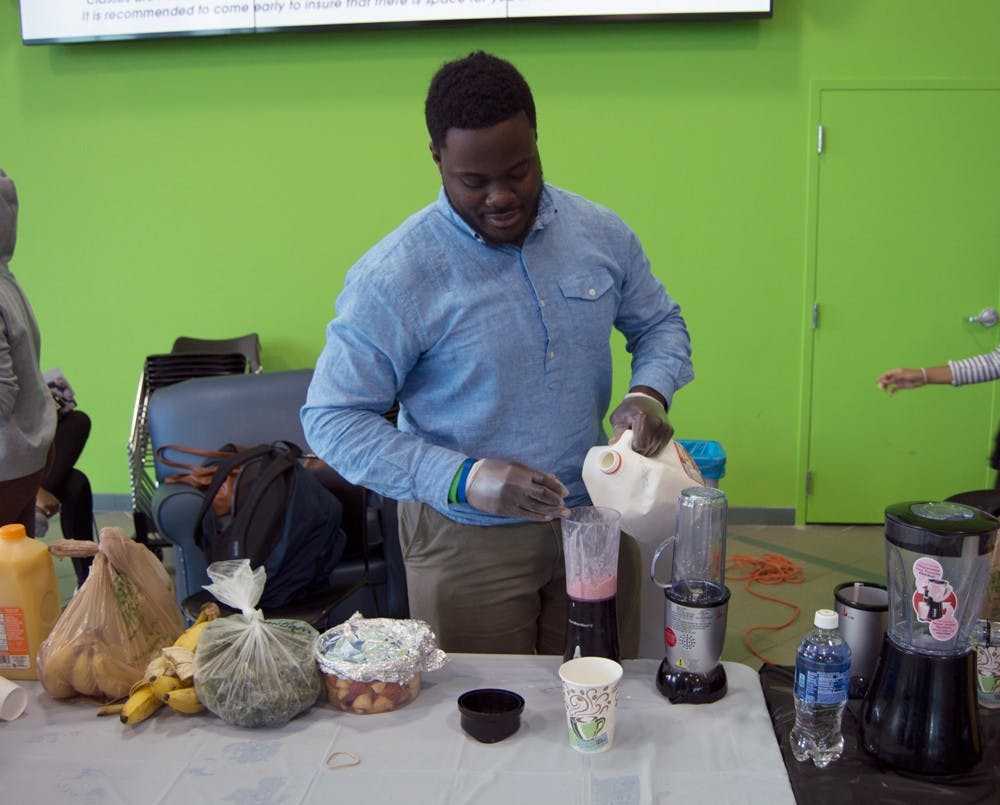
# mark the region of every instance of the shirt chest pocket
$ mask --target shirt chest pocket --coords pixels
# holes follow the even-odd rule
[[[565,325],[568,329],[569,339],[573,344],[591,349],[607,349],[618,306],[618,295],[615,291],[613,277],[605,269],[596,269],[560,278],[559,285],[566,317]]]

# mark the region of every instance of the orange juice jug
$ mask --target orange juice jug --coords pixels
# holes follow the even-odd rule
[[[27,537],[23,524],[13,524],[0,527],[0,674],[10,679],[38,679],[37,652],[60,616],[60,598],[53,561],[46,545],[39,540]]]

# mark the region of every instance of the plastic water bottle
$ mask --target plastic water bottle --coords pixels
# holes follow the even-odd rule
[[[821,608],[815,613],[814,623],[815,627],[801,642],[796,655],[794,697],[796,720],[790,738],[793,755],[800,762],[811,759],[818,768],[823,768],[841,756],[844,746],[841,722],[849,691],[851,655],[850,648],[841,638],[838,631],[838,617],[835,611]]]

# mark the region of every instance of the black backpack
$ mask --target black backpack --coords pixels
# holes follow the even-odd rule
[[[196,521],[195,542],[204,552],[208,562],[247,558],[253,568],[263,565],[266,573],[266,584],[258,606],[265,609],[283,606],[293,601],[321,593],[330,587],[330,576],[343,555],[347,537],[341,526],[342,506],[337,497],[323,486],[301,463],[302,450],[290,442],[277,442],[244,449],[228,445],[220,449],[233,455],[218,461]],[[235,470],[237,474],[232,494],[231,514],[218,517],[212,507],[215,494]]]

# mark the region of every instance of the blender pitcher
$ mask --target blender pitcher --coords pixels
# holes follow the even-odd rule
[[[562,518],[561,524],[565,562],[567,593],[569,598],[566,647],[564,657],[566,661],[583,656],[599,656],[618,661],[620,657],[616,605],[621,514],[615,509],[592,506],[581,506],[571,510],[570,518]]]
[[[952,774],[966,772],[981,759],[981,743],[976,696],[976,643],[989,644],[989,624],[980,620],[983,597],[999,523],[991,515],[955,502],[917,502],[894,504],[885,510],[885,546],[889,600],[889,626],[861,712],[861,735],[863,748],[889,765],[919,773]]]
[[[720,661],[725,637],[730,592],[725,585],[725,545],[727,525],[727,502],[725,494],[716,487],[688,487],[678,498],[676,531],[674,536],[663,542],[654,554],[651,571],[653,582],[664,589],[665,599],[664,634],[666,654],[657,674],[656,684],[661,693],[673,703],[711,703],[723,697],[727,689],[726,673]],[[671,581],[666,585],[656,578],[656,566],[662,552],[669,547],[673,549]]]

